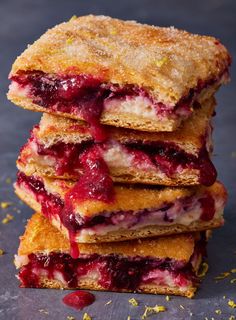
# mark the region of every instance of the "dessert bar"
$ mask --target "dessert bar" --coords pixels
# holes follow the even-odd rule
[[[202,184],[208,186],[212,185],[216,179],[216,170],[210,159],[212,148],[212,134],[211,117],[214,112],[215,100],[211,97],[195,113],[174,132],[160,132],[154,133],[144,132],[128,129],[111,127],[107,126],[105,130],[109,133],[107,140],[99,143],[92,138],[87,123],[47,114],[43,114],[42,118],[38,126],[35,126],[27,143],[22,149],[17,162],[18,170],[25,171],[27,175],[35,174],[58,178],[78,180],[86,168],[85,163],[95,164],[88,159],[96,157],[104,160],[113,181],[127,183],[136,183],[178,186]]]
[[[199,186],[186,188],[178,188],[162,187],[154,188],[139,186],[115,185],[113,189],[108,191],[104,189],[101,197],[99,186],[94,181],[94,185],[88,184],[88,189],[82,184],[59,179],[49,179],[44,177],[28,176],[19,171],[15,188],[17,195],[25,202],[36,211],[42,212],[49,220],[71,240],[72,248],[75,242],[99,242],[120,241],[135,238],[140,238],[185,232],[190,232],[220,227],[223,223],[223,211],[227,196],[225,189],[221,183],[217,182],[210,187]],[[75,252],[73,256],[79,254]]]
[[[9,77],[11,81],[8,98],[17,105],[30,110],[52,113],[66,117],[85,120],[89,123],[92,135],[99,141],[105,139],[100,123],[114,126],[130,128],[145,131],[174,131],[184,119],[188,118],[196,109],[200,103],[214,94],[221,84],[228,80],[228,70],[231,60],[226,48],[214,37],[195,35],[172,27],[168,28],[155,27],[137,23],[133,21],[124,21],[108,17],[88,15],[83,17],[72,19],[49,30],[19,56],[14,63]]]
[[[126,292],[138,292],[158,294],[172,294],[192,297],[199,283],[199,279],[197,275],[205,250],[206,239],[204,234],[189,234],[167,237],[161,237],[152,239],[134,240],[125,242],[93,244],[79,244],[80,256],[74,260],[69,253],[69,243],[58,230],[53,227],[40,213],[35,213],[29,221],[24,234],[21,238],[18,254],[15,258],[15,265],[20,269],[18,277],[22,287],[73,289],[78,288],[96,290],[102,290]]]

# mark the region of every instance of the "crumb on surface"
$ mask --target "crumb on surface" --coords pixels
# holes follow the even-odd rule
[[[112,300],[110,300],[106,302],[105,305],[110,305],[112,302]]]
[[[128,315],[127,320],[131,320],[131,317],[129,316]]]
[[[71,316],[67,316],[67,320],[75,320],[75,317]]]
[[[223,313],[222,312],[220,309],[216,309],[218,310],[215,310],[215,313],[219,315]]]
[[[49,312],[45,309],[39,309],[38,311],[41,313],[45,314],[49,314]]]
[[[166,301],[170,301],[171,299],[168,295],[165,297]]]
[[[3,249],[0,249],[0,256],[4,255],[4,253],[5,253]]]
[[[128,301],[131,305],[136,307],[137,305],[138,307],[138,301],[134,298],[129,299]]]
[[[180,305],[180,308],[184,310],[185,310],[185,307],[182,305]]]
[[[229,320],[235,320],[235,316],[233,315],[232,314],[229,318]]]
[[[236,278],[234,278],[230,280],[231,285],[232,284],[235,284],[236,282]]]
[[[232,273],[236,273],[236,268],[234,268],[229,271]]]
[[[10,221],[14,219],[14,216],[10,214],[7,214],[5,218],[2,219],[2,223],[5,224],[9,223]]]

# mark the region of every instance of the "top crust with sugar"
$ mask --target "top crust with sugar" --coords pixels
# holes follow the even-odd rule
[[[230,57],[228,51],[219,41],[212,37],[192,34],[172,27],[164,28],[140,24],[134,21],[124,21],[103,16],[88,15],[72,19],[67,22],[60,24],[49,30],[23,52],[15,61],[11,71],[11,75],[24,71],[39,70],[51,74],[91,74],[105,82],[116,83],[121,85],[132,84],[143,87],[159,101],[169,105],[174,105],[193,88],[197,86],[199,80],[204,81],[220,77],[230,63]]]

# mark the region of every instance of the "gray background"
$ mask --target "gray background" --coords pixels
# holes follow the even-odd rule
[[[220,38],[234,57],[236,49],[236,1],[207,0],[189,1],[173,1],[169,0],[161,1],[130,1],[126,0],[112,1],[80,1],[72,0],[68,1],[52,0],[0,0],[0,101],[1,105],[0,126],[0,201],[13,201],[13,206],[0,212],[1,221],[8,212],[14,215],[14,220],[4,226],[0,221],[0,248],[4,249],[6,254],[0,257],[0,319],[66,319],[69,314],[77,319],[82,319],[83,312],[75,311],[63,305],[61,299],[66,292],[51,290],[19,289],[12,258],[17,249],[19,235],[23,232],[26,219],[32,214],[31,210],[19,202],[13,193],[12,186],[6,183],[5,179],[11,177],[13,182],[16,173],[15,162],[20,147],[26,140],[33,124],[38,122],[40,115],[17,108],[7,101],[5,96],[8,85],[7,77],[12,63],[16,57],[24,50],[27,44],[31,43],[50,27],[56,24],[69,19],[73,14],[82,15],[90,13],[110,15],[114,17],[138,20],[142,22],[163,26],[173,25],[197,33],[213,35]],[[218,103],[214,134],[215,146],[215,156],[214,161],[219,172],[219,177],[226,185],[229,191],[229,201],[226,208],[226,223],[224,228],[217,230],[209,244],[209,258],[210,270],[194,300],[190,300],[174,296],[170,302],[166,302],[165,297],[160,296],[107,293],[96,293],[96,302],[85,310],[96,320],[108,319],[125,320],[129,314],[132,320],[139,319],[146,304],[152,305],[157,304],[165,305],[169,311],[153,316],[149,319],[204,319],[205,317],[219,319],[228,319],[230,315],[236,314],[236,309],[230,309],[227,305],[228,298],[236,298],[236,284],[231,284],[229,277],[215,284],[214,277],[220,273],[236,267],[235,200],[236,139],[235,82],[235,64],[231,68],[232,82],[227,86],[222,88],[218,94]],[[140,306],[135,308],[129,305],[128,300],[132,295],[139,301]],[[222,315],[215,314],[216,309],[222,309]],[[113,300],[110,305],[104,306],[108,300]],[[42,313],[40,309],[47,310],[48,314]],[[188,315],[192,312],[193,316]]]

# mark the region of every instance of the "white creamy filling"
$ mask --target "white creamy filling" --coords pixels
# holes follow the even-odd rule
[[[104,105],[104,111],[109,111],[109,113],[115,112],[114,113],[130,114],[145,118],[152,120],[158,118],[155,108],[152,102],[148,98],[140,96],[136,96],[132,97],[127,97],[123,99],[111,99],[105,100]]]
[[[19,97],[28,97],[28,96],[30,93],[30,86],[26,86],[24,87],[19,85],[17,82],[14,81],[13,80],[9,86],[9,93],[13,95],[15,95]]]

